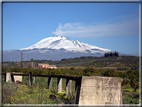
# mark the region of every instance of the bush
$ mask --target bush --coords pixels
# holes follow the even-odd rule
[[[62,93],[58,93],[57,90],[53,89],[46,89],[45,87],[38,85],[32,85],[31,87],[25,86],[27,85],[18,84],[10,82],[3,84],[3,90],[4,88],[3,93],[3,104],[62,104],[66,103],[70,104],[74,102],[72,101],[75,99],[68,98],[66,95],[66,91],[65,93],[64,89]],[[49,98],[51,94],[56,96],[56,100],[55,98],[54,100]],[[17,86],[14,86],[15,85]]]
[[[127,96],[123,98],[123,104],[139,104],[139,99],[135,99],[128,96]]]
[[[110,70],[107,70],[104,72],[104,76],[116,77],[117,75],[117,74],[114,70],[108,69]]]
[[[2,68],[2,73],[6,73],[7,72],[7,68],[3,67]]]
[[[10,68],[9,71],[10,72],[22,72],[22,69],[17,67],[12,67],[14,68]]]
[[[71,67],[70,70],[75,70],[75,68],[73,67]]]
[[[124,78],[128,77],[127,76],[126,72],[117,72],[117,77]]]
[[[130,82],[129,83],[134,90],[135,93],[137,91],[135,90],[139,88],[139,71],[137,70],[133,71],[129,70],[128,72],[127,70],[127,74],[130,80]]]
[[[88,76],[89,75],[93,75],[94,69],[92,68],[85,68],[83,71],[83,75]]]

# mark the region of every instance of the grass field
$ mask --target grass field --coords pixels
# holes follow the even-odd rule
[[[47,88],[48,84],[48,77],[35,77],[35,83],[34,81],[33,86],[35,84],[43,85],[44,88]],[[57,89],[57,78],[52,78],[52,87],[56,89]],[[65,90],[66,84],[66,79],[62,78],[62,90]],[[23,83],[28,84],[28,83],[29,79],[28,81],[29,77],[27,76],[23,76]],[[72,88],[73,90],[71,91],[75,91],[75,81],[72,81]],[[34,80],[34,76],[33,79]]]
[[[3,85],[3,103],[6,104],[74,104],[75,102],[74,96],[75,94],[75,81],[72,81],[72,96],[73,97],[69,98],[65,95],[66,93],[66,88],[65,90],[66,84],[66,79],[62,79],[62,93],[58,93],[57,90],[57,78],[53,78],[52,83],[52,89],[47,89],[48,81],[48,77],[35,77],[35,81],[31,87],[28,86],[28,76],[23,76],[23,81],[21,84],[13,83],[5,83]],[[135,93],[134,90],[132,87],[126,85],[125,84],[122,88],[123,104],[138,104],[139,102],[139,90],[138,88]],[[50,95],[56,95],[57,99],[55,100],[49,98]],[[3,83],[4,81],[4,79],[3,78]],[[4,75],[3,77],[4,78]],[[28,99],[30,100],[27,100]]]
[[[30,88],[28,85],[28,76],[24,76],[23,79],[22,83],[20,84],[9,82],[8,83],[4,82],[3,85],[3,104],[67,104],[74,104],[75,102],[74,96],[75,94],[75,83],[76,82],[72,81],[72,96],[67,98],[65,89],[66,85],[66,80],[64,79],[62,79],[62,93],[58,93],[57,90],[57,78],[53,78],[52,83],[52,89],[47,89],[48,79],[48,77],[43,77],[45,78],[39,77],[35,77],[35,81]],[[49,97],[51,95],[55,95],[56,97],[56,99],[54,100]]]

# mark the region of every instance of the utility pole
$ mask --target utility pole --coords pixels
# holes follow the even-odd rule
[[[33,66],[33,61],[34,61],[32,57],[31,62],[31,68],[35,68]]]
[[[23,67],[23,63],[22,65],[23,59],[23,55],[22,57],[23,53],[21,51],[21,69]]]

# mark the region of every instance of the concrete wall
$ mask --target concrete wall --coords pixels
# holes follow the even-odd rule
[[[20,76],[14,75],[14,82],[18,81],[22,82],[22,76]],[[16,74],[16,72],[12,72],[15,74]],[[19,73],[17,74],[21,74],[23,73]]]
[[[122,79],[120,78],[114,77],[110,77],[94,76],[83,76],[81,79],[81,84],[79,88],[77,89],[80,89],[78,94],[80,95],[77,95],[78,102],[75,103],[82,104],[122,104],[122,96],[121,83]]]
[[[11,74],[10,73],[6,73],[6,82],[11,81],[15,82],[18,81],[22,82],[22,76],[14,76],[16,75],[12,76],[15,78],[11,78]],[[14,73],[16,74],[17,73],[13,72]],[[18,74],[19,74],[19,73],[18,72]]]

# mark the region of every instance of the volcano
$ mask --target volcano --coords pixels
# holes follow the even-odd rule
[[[95,46],[87,44],[77,40],[76,41],[72,40],[70,40],[67,38],[63,36],[60,36],[57,35],[43,39],[37,43],[33,45],[26,48],[16,50],[4,51],[3,52],[3,61],[20,61],[21,55],[20,53],[23,52],[23,56],[24,60],[30,60],[31,58],[39,60],[61,60],[63,58],[70,58],[84,56],[102,56],[105,54],[103,53],[113,52],[113,51]]]

